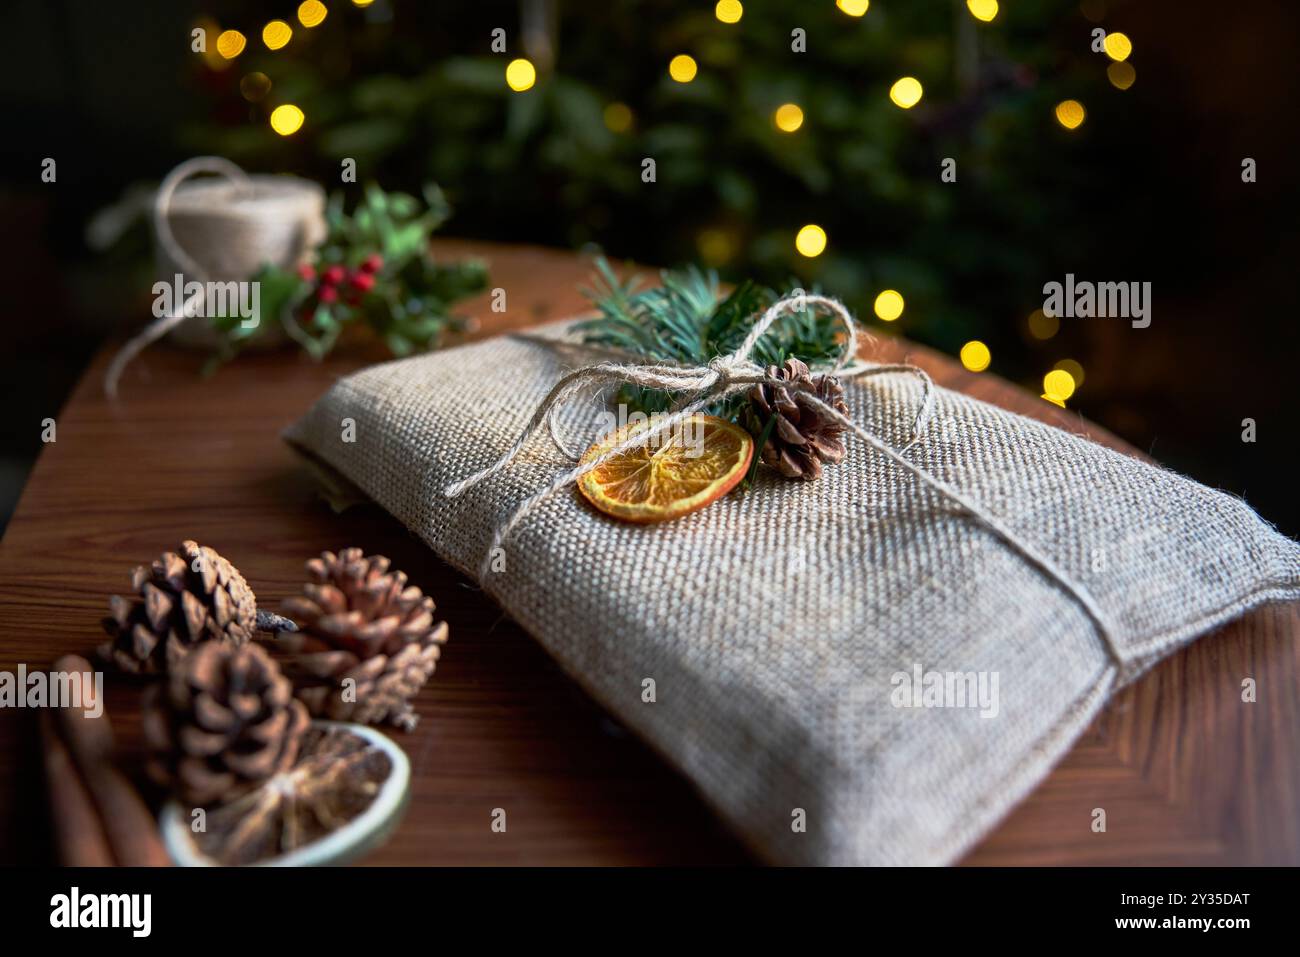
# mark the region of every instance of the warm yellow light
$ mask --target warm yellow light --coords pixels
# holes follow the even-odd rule
[[[1063,371],[1069,374],[1076,389],[1080,387],[1084,384],[1085,373],[1081,364],[1072,359],[1063,359],[1055,364],[1053,369]]]
[[[1057,317],[1046,314],[1043,310],[1039,309],[1030,314],[1028,318],[1028,325],[1030,333],[1035,339],[1046,340],[1051,338],[1059,331],[1060,323]]]
[[[536,71],[533,65],[528,59],[518,58],[513,60],[507,65],[505,74],[507,85],[516,92],[526,91],[534,85],[536,80]]]
[[[874,302],[874,311],[877,317],[883,321],[890,322],[897,320],[903,313],[905,304],[904,299],[896,290],[886,289],[877,296]]]
[[[967,0],[967,6],[972,15],[977,19],[986,22],[990,22],[996,17],[999,10],[999,5],[997,0]]]
[[[1104,19],[1106,12],[1106,5],[1105,0],[1081,0],[1080,7],[1082,13],[1091,22],[1097,23]]]
[[[262,32],[262,39],[268,49],[277,50],[287,45],[292,36],[292,28],[284,20],[272,20],[265,25]]]
[[[903,77],[894,83],[890,90],[890,98],[898,106],[904,109],[909,109],[916,105],[922,98],[923,90],[921,83],[913,77]]]
[[[854,17],[860,17],[866,14],[869,7],[869,0],[836,0],[837,7],[843,12]]]
[[[715,17],[723,23],[732,24],[739,22],[743,15],[743,4],[738,0],[718,0],[715,9]]]
[[[270,92],[272,85],[268,76],[264,73],[255,71],[244,76],[240,82],[241,95],[249,102],[256,102],[261,100]]]
[[[603,117],[606,127],[614,133],[624,133],[630,130],[633,122],[633,112],[626,104],[619,102],[614,102],[607,105],[603,112]]]
[[[271,114],[269,119],[271,127],[280,135],[285,136],[291,135],[299,130],[303,124],[305,117],[303,111],[294,104],[283,104],[275,109]]]
[[[1107,76],[1112,85],[1121,90],[1126,90],[1132,86],[1136,78],[1135,68],[1129,62],[1112,62],[1107,69]]]
[[[1062,403],[1074,393],[1076,386],[1075,380],[1068,371],[1058,368],[1050,371],[1045,375],[1043,381],[1044,397]]]
[[[1084,121],[1086,117],[1086,111],[1084,107],[1079,101],[1071,99],[1060,102],[1055,108],[1055,116],[1059,124],[1067,129],[1072,130],[1078,128]]]
[[[364,8],[370,6],[373,2],[373,0],[352,0],[354,5],[360,8]]]
[[[727,263],[735,254],[735,242],[732,236],[725,230],[717,228],[706,228],[697,235],[696,244],[702,258],[708,265],[718,266]]]
[[[795,240],[795,245],[798,252],[805,257],[814,258],[823,252],[827,243],[827,236],[822,227],[814,224],[808,224],[800,229]]]
[[[774,114],[774,123],[781,131],[789,133],[796,131],[801,127],[804,121],[804,112],[797,104],[787,103],[778,107]]]
[[[684,54],[679,54],[672,59],[669,65],[669,72],[672,79],[680,83],[687,83],[693,80],[697,73],[697,63],[691,56]]]
[[[1110,32],[1105,37],[1103,43],[1106,54],[1114,61],[1121,62],[1127,59],[1131,54],[1133,49],[1131,40],[1123,32]]]
[[[327,7],[319,0],[305,0],[298,6],[297,15],[300,23],[306,28],[314,28],[324,21],[328,13]]]
[[[989,367],[991,360],[991,353],[986,344],[978,340],[973,340],[966,343],[960,351],[960,359],[963,365],[968,371],[981,372]]]
[[[217,37],[217,51],[224,59],[232,59],[238,56],[244,49],[246,45],[246,37],[237,30],[225,30]]]

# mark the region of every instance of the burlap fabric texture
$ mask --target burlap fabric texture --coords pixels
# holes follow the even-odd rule
[[[768,861],[796,864],[940,864],[954,861],[1042,778],[1115,690],[1174,649],[1261,602],[1300,598],[1300,546],[1278,534],[1239,500],[1062,431],[939,388],[932,420],[908,460],[972,497],[1084,587],[1113,627],[1108,641],[1070,593],[914,477],[849,436],[849,456],[815,483],[791,482],[762,469],[755,487],[674,522],[651,526],[626,525],[596,513],[571,489],[553,497],[519,524],[481,584],[585,689],[683,771],[744,840]],[[461,571],[475,575],[496,529],[520,502],[572,463],[539,437],[513,466],[450,500],[441,490],[500,456],[557,378],[591,358],[548,340],[566,337],[562,326],[508,337],[368,368],[336,383],[286,435],[291,444],[354,484]],[[906,444],[923,388],[917,379],[900,373],[845,383],[851,417],[897,448]],[[598,429],[592,406],[570,406],[561,425],[570,431]]]

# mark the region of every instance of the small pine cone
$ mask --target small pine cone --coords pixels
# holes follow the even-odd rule
[[[417,720],[410,701],[433,673],[448,632],[447,623],[434,621],[435,604],[400,571],[390,571],[390,560],[381,556],[363,556],[361,549],[349,548],[336,555],[328,551],[306,563],[311,581],[304,585],[303,595],[287,599],[283,611],[297,622],[300,632],[278,643],[294,652],[286,667],[298,687],[297,694],[315,716],[377,724],[385,722],[410,730]]]
[[[166,671],[198,641],[212,639],[241,644],[249,640],[256,628],[257,614],[255,595],[236,567],[213,549],[188,540],[183,542],[177,552],[166,552],[150,566],[138,566],[131,575],[132,587],[139,597],[132,601],[115,595],[110,600],[111,616],[102,621],[111,640],[100,647],[99,657],[129,673],[154,673]]]
[[[844,458],[845,448],[842,438],[844,426],[808,400],[808,394],[804,390],[761,382],[749,392],[750,403],[747,409],[747,426],[756,437],[761,436],[769,421],[776,419],[761,453],[762,462],[777,469],[786,477],[813,480],[820,476],[823,464],[836,464]],[[842,414],[848,414],[843,387],[837,378],[827,374],[812,375],[806,364],[794,357],[787,359],[783,367],[769,366],[767,375],[813,389],[816,397]]]
[[[294,698],[292,684],[273,659],[257,644],[236,645],[212,640],[198,643],[172,667],[164,681],[149,688],[143,709],[143,728],[146,741],[153,754],[148,768],[155,779],[176,789],[182,799],[198,806],[229,801],[293,766],[310,719],[304,704]]]

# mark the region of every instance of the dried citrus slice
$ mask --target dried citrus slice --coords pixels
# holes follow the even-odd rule
[[[202,829],[196,829],[194,809],[174,799],[164,805],[159,824],[165,844],[174,862],[183,866],[247,865],[268,866],[313,866],[344,863],[381,844],[396,827],[406,807],[411,766],[401,747],[373,728],[353,723],[317,720],[310,725],[293,768],[269,778],[262,786],[225,804],[205,808]]]
[[[648,523],[676,518],[708,505],[734,488],[743,478],[752,460],[754,445],[748,431],[723,419],[705,415],[694,415],[651,439],[647,445],[627,448],[581,477],[578,484],[583,495],[600,511],[631,522]],[[638,433],[651,427],[652,423],[641,419],[619,428],[594,443],[581,460],[585,465]]]

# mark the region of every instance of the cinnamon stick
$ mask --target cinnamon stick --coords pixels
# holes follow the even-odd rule
[[[125,866],[165,866],[170,864],[170,859],[160,839],[154,818],[135,789],[112,761],[113,735],[107,714],[101,708],[98,717],[89,717],[84,709],[64,707],[54,710],[54,723],[74,762],[95,809],[116,863]],[[93,707],[95,691],[92,665],[80,656],[68,655],[55,662],[53,670],[74,675],[81,686],[81,700],[84,707]]]
[[[40,719],[43,747],[43,757],[49,796],[49,803],[59,860],[65,866],[111,867],[115,862],[95,807],[66,747],[57,733],[51,714],[43,713]]]

